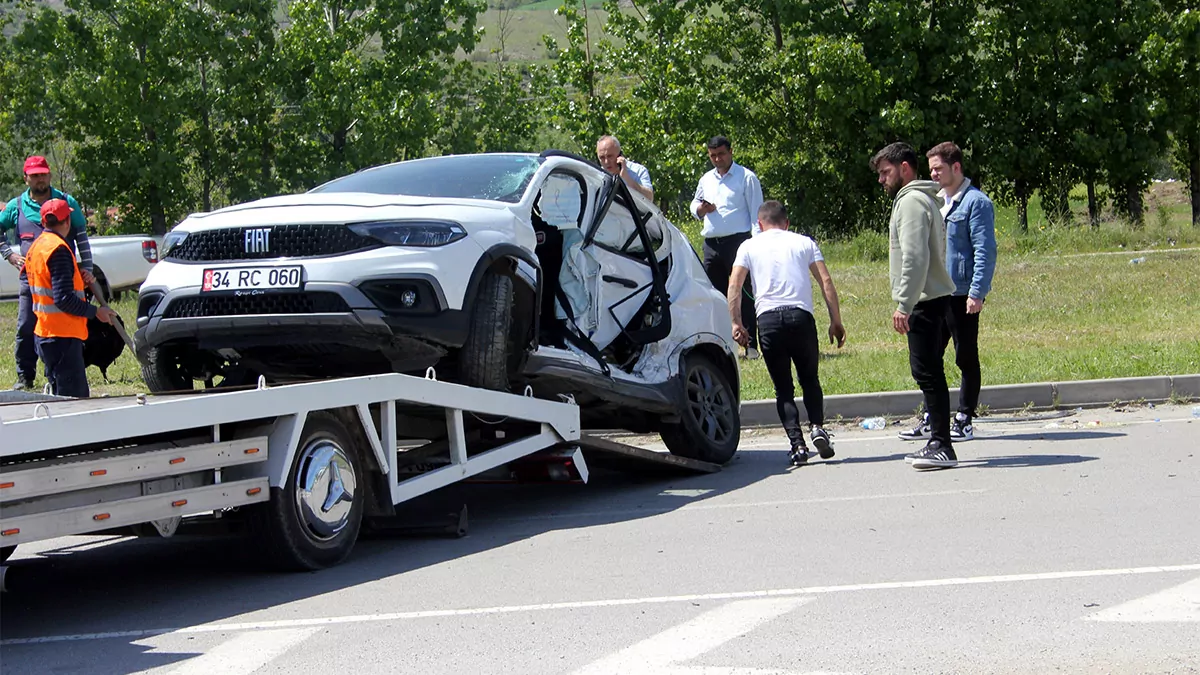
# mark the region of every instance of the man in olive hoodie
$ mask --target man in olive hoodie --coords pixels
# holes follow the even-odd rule
[[[893,316],[893,327],[899,334],[907,336],[912,376],[923,393],[932,436],[924,448],[907,456],[915,469],[954,467],[958,462],[950,439],[950,402],[943,362],[945,346],[946,320],[955,286],[945,267],[946,232],[941,212],[940,184],[917,179],[918,155],[905,143],[892,143],[881,150],[871,159],[871,167],[887,194],[894,199],[890,222],[889,267],[893,301],[897,304]]]

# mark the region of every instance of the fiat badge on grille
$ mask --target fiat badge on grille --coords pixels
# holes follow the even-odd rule
[[[270,252],[270,244],[269,239],[271,228],[249,228],[244,231],[244,249],[247,254],[261,254]]]

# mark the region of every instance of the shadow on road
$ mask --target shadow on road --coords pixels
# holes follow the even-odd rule
[[[969,458],[959,452],[959,467],[986,468],[1012,468],[1049,466],[1075,464],[1097,460],[1098,457],[1075,455],[1020,455],[993,457]]]
[[[337,600],[338,591],[392,576],[401,584],[406,573],[508,545],[555,530],[632,521],[668,512],[737,490],[788,470],[781,452],[740,451],[722,471],[713,474],[650,478],[607,471],[594,471],[588,484],[498,485],[454,485],[406,504],[407,508],[430,513],[449,513],[467,504],[471,527],[467,537],[363,537],[343,564],[314,573],[276,573],[264,570],[256,554],[257,544],[245,537],[226,535],[121,539],[101,546],[92,540],[22,559],[20,548],[10,562],[8,588],[0,604],[0,638],[7,640],[43,636],[144,631],[151,633],[69,642],[70,650],[61,649],[63,643],[5,645],[1,672],[46,659],[68,659],[70,664],[103,663],[104,672],[120,675],[188,660],[193,654],[157,652],[139,642],[150,635],[175,628],[218,622],[308,598],[328,596],[328,616],[346,613]]]
[[[836,458],[826,461],[820,461],[821,464],[835,465],[846,464],[866,464],[892,462],[901,462],[905,456],[905,453],[895,453],[897,454],[872,456],[852,456],[841,458]],[[914,450],[918,448],[914,447]]]
[[[1123,433],[1104,431],[1072,430],[1068,431],[1046,430],[1048,431],[1005,435],[991,436],[986,437],[986,440],[1017,441],[1066,441],[1097,440],[1123,437],[1127,435]]]

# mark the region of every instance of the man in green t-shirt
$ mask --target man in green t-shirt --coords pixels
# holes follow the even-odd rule
[[[43,203],[51,199],[64,199],[72,209],[70,231],[65,240],[79,258],[80,271],[85,284],[90,285],[94,279],[92,272],[92,256],[86,228],[86,218],[75,198],[51,186],[50,167],[43,156],[29,156],[24,165],[24,179],[28,189],[19,196],[10,200],[0,214],[0,258],[20,270],[20,280],[17,331],[15,350],[18,380],[13,389],[32,389],[36,374],[37,356],[34,340],[36,317],[32,310],[32,296],[24,270],[25,256],[34,241],[42,232],[40,209]],[[14,249],[7,241],[9,231],[15,232],[20,248]]]

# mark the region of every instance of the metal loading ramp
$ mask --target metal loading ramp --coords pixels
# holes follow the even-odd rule
[[[581,448],[590,467],[632,472],[644,475],[710,474],[721,470],[721,465],[715,463],[683,457],[666,452],[653,450],[623,443],[598,436],[584,433],[573,444]]]

